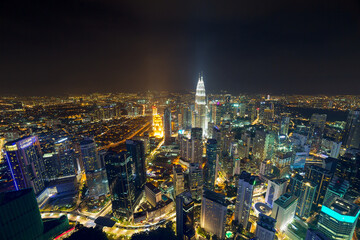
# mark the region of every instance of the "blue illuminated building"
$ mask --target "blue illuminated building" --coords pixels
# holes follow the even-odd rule
[[[6,143],[5,147],[6,153],[6,157],[7,161],[16,190],[28,188],[33,188],[35,194],[39,194],[44,188],[44,178],[45,171],[42,157],[42,153],[39,141],[37,136],[28,136]]]
[[[346,200],[337,196],[327,200],[322,206],[319,218],[318,225],[318,230],[328,237],[332,239],[338,239],[351,240],[359,217],[360,211],[360,207]]]

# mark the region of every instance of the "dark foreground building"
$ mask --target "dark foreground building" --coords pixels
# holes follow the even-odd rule
[[[42,220],[33,189],[29,188],[17,191],[7,192],[0,193],[0,239],[13,240],[45,240],[53,238],[65,231],[69,228],[69,223],[67,217],[63,216],[57,219],[46,220]]]

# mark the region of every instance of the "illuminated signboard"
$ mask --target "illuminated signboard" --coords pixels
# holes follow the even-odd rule
[[[26,148],[30,146],[36,141],[36,137],[32,136],[34,137],[30,137],[23,140],[19,142],[20,149]]]
[[[55,143],[61,143],[67,140],[69,138],[64,138],[62,139],[61,139]]]

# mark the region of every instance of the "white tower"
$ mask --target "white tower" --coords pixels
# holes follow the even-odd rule
[[[207,105],[205,89],[203,78],[203,74],[199,74],[199,79],[197,84],[195,100],[195,127],[198,127],[203,129],[203,136],[206,136],[207,132]]]

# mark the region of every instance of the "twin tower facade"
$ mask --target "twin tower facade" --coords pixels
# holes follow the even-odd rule
[[[207,100],[206,96],[205,87],[202,74],[200,74],[199,77],[196,90],[195,101],[195,106],[194,119],[195,127],[204,129],[203,130],[203,135],[205,136],[207,135],[208,115],[208,111]]]

